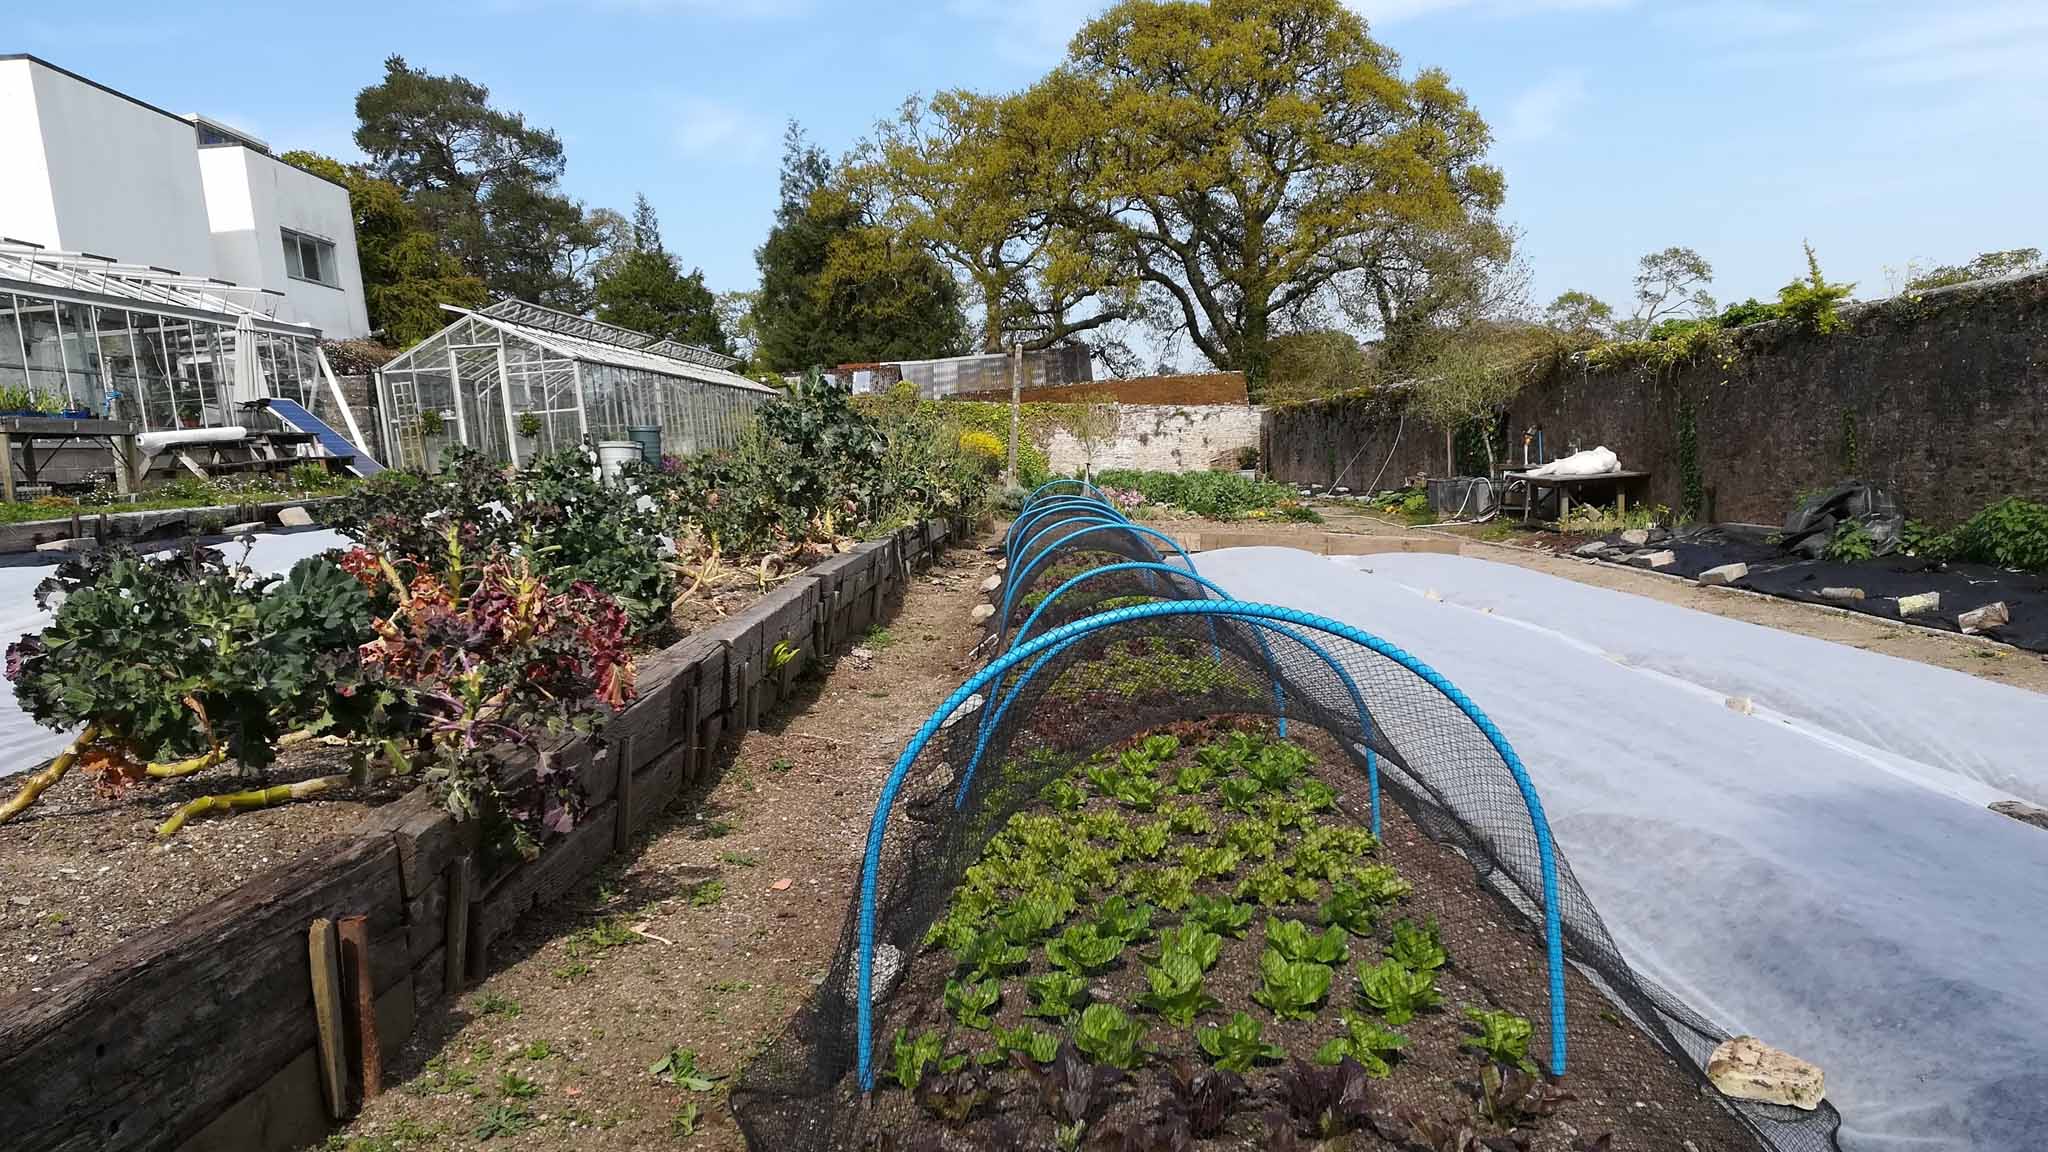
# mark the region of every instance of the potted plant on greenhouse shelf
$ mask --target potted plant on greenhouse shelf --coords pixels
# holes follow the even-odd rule
[[[420,413],[420,431],[423,442],[424,463],[426,472],[438,472],[440,451],[443,445],[442,441],[447,429],[446,420],[442,412],[436,409],[426,409]]]
[[[541,435],[544,427],[541,417],[535,412],[522,412],[517,415],[515,422],[515,429],[519,437],[529,440],[537,440]]]

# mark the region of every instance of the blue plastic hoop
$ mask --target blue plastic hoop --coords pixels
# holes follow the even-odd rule
[[[1166,542],[1179,554],[1190,573],[1197,571],[1192,558],[1178,541],[1158,530],[1126,521],[1092,518],[1077,521],[1070,520],[1046,527],[1025,542],[1021,549],[1011,552],[1012,559],[1021,552],[1026,552],[1037,539],[1061,526],[1083,525],[1078,530],[1053,541],[1043,550],[1026,563],[1022,571],[1006,573],[1003,601],[998,630],[998,637],[1007,636],[1007,621],[1010,614],[1014,592],[1046,557],[1054,554],[1061,545],[1080,536],[1106,528],[1121,529],[1136,536],[1151,536]],[[1154,557],[1163,560],[1163,555],[1153,546]]]
[[[1550,986],[1551,1073],[1562,1076],[1566,1068],[1564,966],[1554,845],[1543,807],[1524,766],[1503,734],[1474,702],[1435,670],[1397,646],[1341,622],[1293,609],[1234,601],[1203,601],[1163,601],[1121,608],[1070,623],[1005,653],[969,678],[945,700],[911,739],[882,787],[870,825],[861,877],[857,966],[857,1074],[864,1092],[873,1090],[873,960],[879,863],[889,814],[910,767],[930,739],[965,700],[1013,666],[1083,634],[1123,622],[1166,616],[1213,614],[1242,619],[1266,619],[1313,628],[1354,642],[1406,668],[1432,687],[1471,720],[1509,769],[1527,810],[1537,842],[1543,892],[1543,917]]]

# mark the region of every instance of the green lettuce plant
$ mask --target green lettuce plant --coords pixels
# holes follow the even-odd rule
[[[1286,1059],[1287,1051],[1279,1045],[1266,1042],[1262,1038],[1263,1025],[1247,1013],[1236,1011],[1225,1025],[1199,1027],[1194,1032],[1197,1045],[1219,1067],[1240,1073],[1248,1072],[1255,1063],[1273,1063]]]
[[[1244,938],[1254,917],[1254,911],[1251,905],[1234,901],[1227,898],[1199,894],[1192,897],[1183,917],[1185,923],[1199,926],[1216,933],[1234,938]]]
[[[1259,968],[1261,983],[1252,993],[1253,999],[1282,1019],[1304,1019],[1313,1017],[1329,990],[1334,975],[1331,968],[1311,962],[1289,960],[1270,947],[1261,956]]]
[[[1203,968],[1195,958],[1180,952],[1172,952],[1165,955],[1159,964],[1149,966],[1144,970],[1149,990],[1139,997],[1138,1003],[1169,1022],[1182,1027],[1190,1026],[1198,1014],[1220,1006],[1220,1002],[1204,990]]]
[[[1057,937],[1048,941],[1045,946],[1047,960],[1055,967],[1078,974],[1089,974],[1109,968],[1122,952],[1125,942],[1121,937],[1101,934],[1095,924],[1078,924],[1069,927]]]
[[[949,980],[944,991],[944,1005],[962,1026],[981,1031],[987,1031],[993,1023],[993,1013],[1001,999],[1000,982],[993,980],[964,983],[958,980]]]
[[[1388,1024],[1396,1027],[1408,1023],[1419,1011],[1438,1006],[1442,1001],[1432,972],[1411,970],[1397,960],[1389,958],[1370,966],[1361,966],[1359,973],[1361,995],[1365,1002],[1383,1016]]]
[[[1320,1046],[1313,1057],[1315,1064],[1334,1065],[1347,1058],[1355,1060],[1374,1078],[1384,1078],[1391,1074],[1390,1060],[1408,1043],[1406,1037],[1347,1013],[1340,1019],[1343,1033]]]
[[[1441,943],[1438,925],[1433,918],[1424,926],[1405,919],[1395,922],[1391,927],[1391,939],[1388,949],[1388,956],[1415,971],[1432,971],[1442,967],[1448,960],[1448,955]]]
[[[1344,930],[1334,926],[1319,934],[1299,920],[1281,920],[1269,917],[1265,926],[1265,935],[1268,946],[1290,960],[1306,961],[1333,966],[1348,959],[1348,944]]]
[[[1073,1036],[1076,1047],[1084,1054],[1098,1062],[1127,1070],[1137,1065],[1143,1057],[1144,1027],[1114,1005],[1095,1003],[1083,1009]]]
[[[1027,993],[1033,1004],[1025,1009],[1026,1015],[1057,1020],[1064,1020],[1076,1014],[1088,1001],[1088,983],[1082,976],[1070,971],[1057,971],[1028,980]]]
[[[1533,1034],[1532,1026],[1527,1019],[1510,1012],[1478,1009],[1466,1007],[1463,1014],[1477,1033],[1460,1038],[1460,1045],[1483,1053],[1491,1063],[1513,1066],[1533,1075],[1538,1068],[1528,1055],[1528,1046]]]

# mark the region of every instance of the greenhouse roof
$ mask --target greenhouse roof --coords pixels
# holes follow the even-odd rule
[[[645,370],[664,375],[772,394],[775,390],[729,370],[742,361],[735,357],[509,298],[475,312],[443,304],[448,310],[498,328],[571,359],[629,369]]]
[[[317,328],[275,319],[276,293],[215,278],[186,275],[171,269],[123,263],[90,253],[57,251],[0,237],[0,288],[21,293],[233,324],[248,315],[257,328],[279,334],[318,337]]]

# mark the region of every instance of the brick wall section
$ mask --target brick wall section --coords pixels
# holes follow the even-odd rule
[[[586,810],[577,827],[531,862],[494,869],[475,844],[475,824],[457,824],[422,790],[369,814],[349,835],[257,877],[236,891],[114,949],[54,987],[0,1001],[0,1126],[10,1151],[103,1150],[107,1152],[279,1152],[320,1143],[329,1123],[317,1061],[307,938],[314,917],[368,916],[379,1037],[388,1064],[419,1020],[485,970],[490,947],[527,912],[566,893],[651,822],[682,787],[706,771],[719,740],[750,727],[791,694],[795,679],[819,654],[848,648],[880,615],[893,595],[959,530],[925,522],[818,564],[736,616],[641,660],[638,699],[607,726],[603,746],[581,736],[557,744],[550,754],[580,765]],[[770,655],[780,641],[799,649],[799,656],[772,670]],[[514,780],[533,763],[514,759],[504,769]]]
[[[1595,372],[1572,366],[1527,389],[1510,408],[1507,425],[1518,447],[1522,428],[1540,424],[1552,454],[1603,444],[1618,452],[1625,467],[1650,470],[1650,499],[1676,508],[1681,500],[1676,450],[1678,399],[1694,396],[1702,475],[1713,519],[1780,523],[1801,492],[1830,484],[1846,474],[1844,421],[1855,429],[1859,475],[1891,488],[1911,515],[1937,525],[1951,524],[2010,494],[2048,502],[2048,273],[1844,308],[1845,329],[1815,337],[1773,323],[1736,332],[1733,364],[1700,364],[1659,379],[1632,369]],[[1326,484],[1360,448],[1366,450],[1340,483],[1362,489],[1385,457],[1399,421],[1398,407],[1352,402],[1274,410],[1267,431],[1267,459],[1278,479]],[[1409,420],[1381,487],[1395,485],[1413,471],[1443,474],[1443,433]]]
[[[1259,445],[1263,408],[1241,405],[1125,405],[1120,405],[1117,436],[1097,448],[1092,461],[1095,471],[1125,468],[1177,472],[1236,467],[1235,458],[1239,448]],[[1070,474],[1090,460],[1080,441],[1064,429],[1055,429],[1045,449],[1053,471]]]

